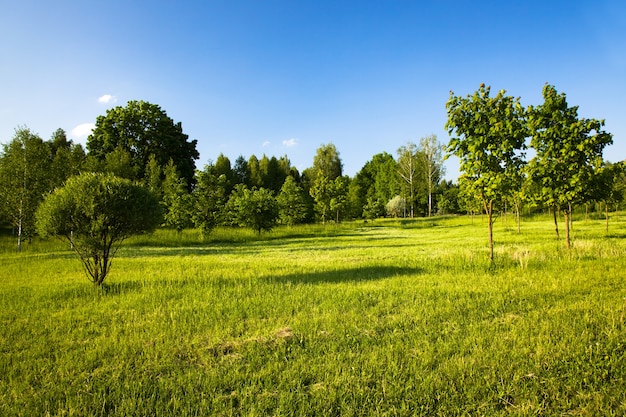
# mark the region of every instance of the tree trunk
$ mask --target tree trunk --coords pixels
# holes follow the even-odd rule
[[[492,215],[493,207],[493,201],[489,201],[489,202],[485,204],[485,209],[487,213],[488,223],[489,248],[489,258],[491,263],[493,264],[494,260],[493,236],[493,219]]]
[[[606,228],[606,232],[608,235],[609,227],[609,212],[608,203],[605,203],[605,212]]]
[[[571,208],[567,207],[564,211],[565,220],[566,228],[566,244],[568,249],[572,248],[571,247],[570,234],[570,226],[571,212]]]
[[[558,240],[560,238],[558,225],[558,221],[557,216],[559,209],[558,207],[554,208],[553,209],[553,217],[555,228],[556,236]]]

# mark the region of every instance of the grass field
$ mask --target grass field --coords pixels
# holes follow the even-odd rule
[[[572,250],[555,239],[550,217],[526,218],[518,235],[512,217],[498,219],[495,227],[496,265],[488,264],[486,223],[479,217],[454,217],[282,228],[258,237],[251,231],[219,229],[204,243],[195,230],[178,233],[163,230],[128,241],[118,254],[104,288],[96,289],[86,280],[79,260],[59,241],[35,240],[18,255],[8,235],[0,240],[0,416],[368,416],[372,415],[401,416],[527,416],[626,416],[626,215],[612,217],[608,236],[602,220],[575,219]]]

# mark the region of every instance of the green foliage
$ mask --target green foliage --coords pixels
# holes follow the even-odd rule
[[[602,163],[602,154],[604,147],[612,143],[612,135],[602,130],[604,120],[578,118],[578,106],[568,107],[565,94],[559,94],[553,86],[547,84],[543,89],[544,104],[535,107],[531,106],[528,110],[528,121],[532,135],[531,146],[536,152],[536,156],[529,163],[530,180],[536,184],[537,199],[546,206],[558,211],[563,209],[566,216],[566,243],[570,246],[569,224],[568,220],[571,215],[571,206],[591,199],[590,192],[593,187],[594,175]]]
[[[518,100],[506,95],[503,89],[494,97],[490,97],[490,88],[482,84],[473,95],[462,98],[450,93],[450,98],[446,105],[448,116],[446,127],[451,137],[447,151],[460,159],[461,179],[466,195],[474,195],[481,200],[488,217],[490,253],[490,259],[493,260],[493,243],[492,230],[494,209],[521,186],[522,167],[526,164],[523,158],[524,143],[528,130],[526,125],[525,112]]]
[[[37,210],[37,230],[41,236],[56,235],[68,241],[81,259],[90,280],[96,285],[101,285],[108,274],[113,257],[125,239],[135,234],[151,231],[160,223],[161,213],[157,199],[147,190],[128,181],[111,175],[87,173],[69,179],[64,187],[47,196]]]
[[[277,201],[279,208],[279,217],[281,223],[291,226],[304,222],[307,216],[307,203],[302,188],[298,185],[293,177],[288,176],[285,181],[277,197]]]
[[[200,157],[196,149],[197,140],[188,141],[188,135],[184,134],[181,123],[176,123],[157,105],[142,101],[129,101],[125,107],[120,106],[107,110],[106,115],[97,117],[95,128],[87,140],[87,148],[90,154],[99,161],[104,161],[110,153],[115,151],[118,147],[128,152],[132,163],[132,171],[136,173],[138,179],[144,178],[147,164],[152,154],[160,166],[165,166],[169,160],[173,160],[182,177],[189,186],[193,184],[195,169],[195,160]]]
[[[385,206],[387,215],[396,218],[403,217],[406,211],[406,201],[402,196],[397,195],[390,200]]]
[[[222,214],[228,198],[226,191],[228,187],[228,181],[225,175],[215,176],[211,166],[207,166],[204,170],[196,173],[197,183],[192,195],[193,201],[192,219],[194,226],[200,229],[205,239],[211,232],[222,220]]]
[[[184,179],[180,177],[176,167],[171,159],[164,169],[165,178],[163,182],[163,205],[165,209],[164,216],[165,225],[173,228],[180,232],[185,228],[190,227],[192,223],[192,201],[191,196],[187,190],[187,185]]]
[[[4,213],[13,227],[17,230],[17,246],[18,252],[22,247],[22,241],[25,236],[32,236],[35,231],[35,211],[46,193],[50,191],[55,184],[51,160],[51,149],[39,136],[33,133],[27,127],[17,128],[14,137],[10,143],[3,146],[0,156],[0,205],[1,203],[0,213]]]
[[[338,177],[342,176],[343,165],[338,152],[334,144],[331,143],[320,146],[317,150],[314,158],[312,170],[313,180],[320,176],[326,177],[329,181],[333,181]]]
[[[264,188],[254,189],[250,190],[245,185],[241,185],[236,186],[227,204],[232,220],[241,227],[250,227],[260,235],[262,231],[270,231],[276,226],[279,215],[279,206],[272,192]]]

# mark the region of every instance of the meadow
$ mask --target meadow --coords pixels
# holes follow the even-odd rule
[[[479,216],[425,218],[279,228],[259,236],[248,230],[219,228],[204,242],[197,231],[162,231],[128,240],[114,259],[111,273],[102,289],[89,284],[77,258],[61,241],[35,239],[17,254],[11,236],[0,237],[0,416],[293,416],[614,416],[626,415],[626,213],[612,216],[607,234],[602,219],[575,218],[572,249],[567,251],[564,240],[556,240],[550,216],[524,218],[519,235],[511,215],[495,222],[495,264],[488,263],[486,221]]]

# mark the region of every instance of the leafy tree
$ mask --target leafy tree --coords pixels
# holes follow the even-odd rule
[[[56,235],[68,241],[76,252],[84,265],[88,278],[97,286],[102,284],[109,272],[113,257],[125,239],[132,235],[154,230],[161,220],[161,213],[158,201],[148,190],[125,179],[115,177],[110,174],[85,173],[68,179],[65,185],[47,196],[37,210],[37,230],[41,236]]]
[[[333,181],[338,177],[342,176],[342,172],[343,166],[338,152],[334,144],[331,143],[322,145],[317,149],[313,164],[313,179],[314,179],[320,176],[325,176],[329,181]]]
[[[206,166],[204,170],[197,173],[197,183],[192,195],[193,199],[192,221],[195,226],[201,229],[203,236],[207,236],[220,222],[222,218],[222,213],[228,197],[226,193],[227,187],[227,178],[223,175],[216,177],[210,166]]]
[[[437,207],[438,209],[438,213],[443,215],[448,214],[455,214],[460,212],[459,201],[459,186],[451,181],[442,180],[439,185],[439,195]]]
[[[248,168],[248,177],[247,175],[248,181],[244,184],[250,187],[261,187],[263,183],[263,175],[261,171],[260,164],[258,159],[255,155],[251,155],[248,160],[247,166]]]
[[[281,223],[291,226],[300,223],[304,222],[307,216],[307,203],[302,188],[298,185],[293,177],[289,176],[285,180],[277,199],[279,210],[279,216]]]
[[[397,152],[398,156],[398,174],[404,181],[408,187],[409,191],[409,206],[410,210],[409,214],[412,219],[414,216],[415,210],[414,206],[415,202],[415,193],[417,185],[418,169],[419,164],[418,161],[418,151],[417,147],[414,143],[410,142],[399,148]]]
[[[347,196],[350,179],[348,176],[340,176],[333,181],[331,185],[331,192],[332,194],[329,206],[329,209],[335,213],[336,223],[339,223],[340,219],[340,213],[347,208],[348,201]]]
[[[147,189],[160,200],[162,199],[163,193],[162,185],[163,181],[163,170],[156,159],[154,155],[150,155],[146,168],[145,174],[143,182]]]
[[[119,144],[116,148],[105,156],[103,167],[104,171],[118,177],[133,180],[137,178],[137,172],[139,171],[139,167],[134,164],[131,152]],[[155,155],[150,155],[151,159]],[[149,159],[147,164],[150,163],[150,159]]]
[[[188,141],[188,135],[184,134],[181,123],[176,123],[157,105],[142,101],[129,101],[125,107],[120,106],[107,110],[106,115],[97,117],[95,128],[87,140],[87,147],[89,154],[100,161],[104,161],[106,156],[120,147],[130,153],[133,167],[139,180],[145,176],[145,171],[150,155],[154,155],[159,165],[164,167],[171,158],[189,187],[193,184],[195,171],[195,161],[200,157],[196,148],[197,140]]]
[[[234,219],[239,226],[252,228],[260,235],[262,231],[271,231],[276,226],[279,215],[279,207],[277,202],[271,191],[264,188],[256,189],[251,190],[244,185],[237,185],[229,200],[229,204],[234,215]]]
[[[187,185],[184,180],[179,174],[172,160],[170,160],[164,169],[165,178],[163,182],[163,204],[165,209],[164,218],[166,226],[173,227],[179,232],[191,225],[191,205],[192,207],[191,197],[187,190]]]
[[[384,201],[389,201],[396,195],[400,193],[401,188],[398,179],[398,166],[392,155],[384,152],[374,155],[361,169],[350,183],[350,203],[352,207],[352,211],[358,213],[355,217],[361,217],[364,209],[369,199]]]
[[[524,163],[522,151],[525,147],[524,141],[527,135],[525,113],[518,99],[506,95],[503,89],[494,97],[490,97],[490,88],[482,84],[472,96],[460,97],[450,93],[450,98],[446,105],[448,117],[446,128],[452,137],[448,146],[448,152],[457,156],[461,162],[463,185],[469,193],[480,197],[488,222],[489,248],[489,258],[493,263],[493,233],[494,209],[520,185],[519,177]]]
[[[51,168],[51,160],[50,147],[38,136],[25,127],[16,129],[15,135],[9,144],[4,145],[0,157],[0,204],[11,225],[17,229],[17,249],[21,251],[23,238],[34,233],[35,212],[38,206],[43,199],[44,194],[51,190],[53,185],[53,178],[50,174]]]
[[[323,224],[325,224],[327,217],[331,210],[331,201],[333,197],[333,191],[334,181],[329,179],[326,175],[319,175],[315,180],[310,190],[310,194],[315,203],[315,209],[321,218]]]
[[[612,144],[612,135],[602,130],[604,120],[578,118],[578,106],[569,107],[564,93],[559,94],[553,85],[545,85],[543,89],[544,104],[535,107],[530,106],[528,110],[528,122],[531,132],[531,146],[536,152],[536,156],[530,161],[529,168],[531,180],[536,183],[540,201],[554,210],[555,229],[558,237],[558,229],[556,213],[562,210],[565,216],[567,248],[571,247],[570,232],[571,206],[585,201],[592,184],[594,175],[601,165],[604,146]]]
[[[598,171],[595,179],[594,194],[595,200],[604,202],[604,209],[606,226],[605,227],[606,233],[608,233],[609,227],[609,206],[614,205],[616,211],[620,202],[624,200],[626,172],[626,163],[622,162],[613,164],[606,161]]]
[[[248,163],[246,159],[241,155],[235,160],[233,168],[234,184],[248,184],[249,180],[249,172]]]
[[[418,154],[422,160],[422,169],[425,179],[426,188],[428,199],[428,217],[431,217],[433,208],[433,192],[443,175],[445,171],[443,164],[443,154],[444,146],[439,143],[437,136],[433,134],[420,139],[419,150]]]
[[[83,166],[86,156],[84,148],[79,144],[75,144],[70,140],[68,140],[64,129],[56,129],[48,143],[50,147],[52,162],[49,174],[52,188],[63,185],[68,178],[79,173]]]
[[[397,218],[401,216],[405,213],[406,207],[406,201],[401,195],[396,195],[387,203],[385,207],[386,209],[387,215]]]

